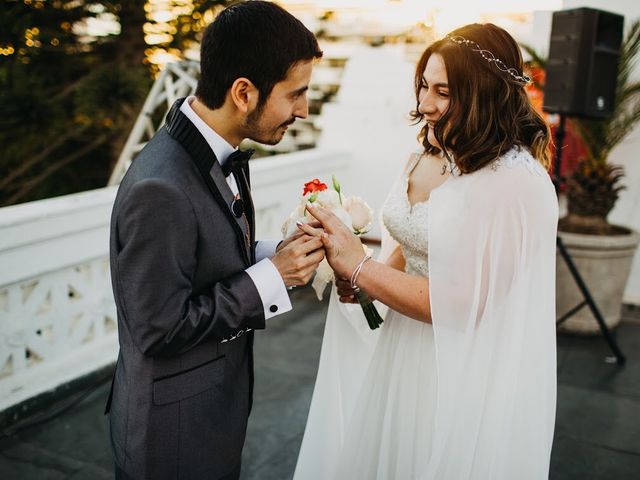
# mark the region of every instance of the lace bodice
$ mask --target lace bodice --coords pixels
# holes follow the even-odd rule
[[[395,187],[390,193],[386,200],[382,210],[382,216],[384,224],[392,237],[400,244],[405,260],[405,271],[409,274],[428,277],[428,243],[427,228],[428,202],[419,202],[411,206],[407,195],[409,175],[416,165],[421,156],[415,155]]]
[[[428,241],[427,224],[429,204],[429,200],[410,205],[407,192],[410,175],[420,159],[420,154],[415,154],[396,186],[390,193],[386,200],[382,210],[382,216],[384,224],[390,234],[400,245],[406,262],[405,271],[413,275],[428,276]],[[492,163],[488,168],[495,170],[501,167],[513,168],[518,167],[525,167],[531,174],[544,175],[546,171],[539,162],[533,158],[525,148],[515,146]],[[455,166],[452,172],[453,176],[458,176],[459,172]]]

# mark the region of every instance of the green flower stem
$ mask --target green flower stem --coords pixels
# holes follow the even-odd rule
[[[332,175],[332,181],[334,190],[338,193],[340,204],[342,206],[343,206],[341,190],[341,188],[340,184],[335,176],[336,175]]]
[[[371,331],[372,330],[378,329],[383,322],[382,318],[379,314],[372,300],[362,291],[358,290],[355,295],[361,307]]]

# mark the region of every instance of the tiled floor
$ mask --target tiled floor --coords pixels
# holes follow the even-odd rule
[[[624,369],[603,361],[610,353],[602,338],[559,338],[558,360],[559,364],[558,415],[550,478],[554,480],[640,480],[640,312],[628,311],[617,335],[628,360]],[[316,302],[310,289],[297,289],[293,294],[294,312],[270,320],[267,331],[258,333],[256,344],[256,379],[255,402],[244,453],[243,480],[290,480],[301,440],[314,382],[320,348],[326,304]],[[108,386],[102,385],[72,409],[54,419],[0,439],[0,480],[56,479],[95,480],[113,478],[105,421],[102,413]]]
[[[624,321],[617,330],[617,337],[621,348],[627,358],[627,364],[622,368],[604,361],[611,353],[602,338],[588,338],[560,337],[558,343],[558,404],[554,446],[552,453],[552,479],[609,480],[640,479],[640,311],[626,311]]]

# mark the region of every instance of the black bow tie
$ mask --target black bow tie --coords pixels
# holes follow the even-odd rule
[[[231,173],[238,173],[247,167],[249,160],[254,152],[254,149],[248,149],[246,150],[236,150],[230,155],[222,166],[222,171],[227,178]]]

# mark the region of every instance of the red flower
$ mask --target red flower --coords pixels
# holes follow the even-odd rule
[[[305,183],[304,187],[303,196],[309,193],[314,193],[329,189],[327,185],[316,178],[309,182]]]

